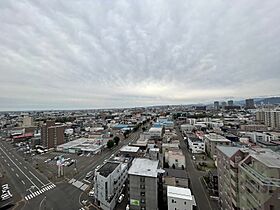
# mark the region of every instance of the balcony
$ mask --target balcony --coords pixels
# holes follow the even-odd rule
[[[251,167],[248,165],[244,163],[240,165],[241,169],[243,169],[247,174],[255,179],[257,179],[262,185],[276,187],[280,187],[280,179],[276,178],[272,178],[264,176],[256,171]]]
[[[238,163],[233,162],[235,161],[230,160],[230,165],[235,168],[237,168],[238,167]]]

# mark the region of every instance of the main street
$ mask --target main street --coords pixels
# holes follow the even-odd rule
[[[176,125],[176,130],[178,137],[180,141],[180,146],[186,158],[186,170],[189,176],[191,184],[191,188],[195,198],[199,210],[214,210],[218,209],[217,203],[214,201],[210,200],[207,192],[201,181],[202,178],[205,173],[205,172],[198,171],[195,167],[191,158],[191,154],[188,151],[186,143],[185,143],[182,135],[178,127]]]
[[[32,167],[29,162],[25,161],[9,143],[5,142],[0,142],[0,161],[2,166],[5,171],[5,175],[7,178],[9,183],[16,192],[20,194],[20,198],[16,200],[14,209],[24,209],[28,210],[33,209],[43,209],[44,205],[50,207],[47,209],[79,209],[80,206],[78,198],[80,191],[74,187],[68,184],[63,183],[55,184],[51,182],[42,174]],[[16,194],[13,190],[12,194]]]

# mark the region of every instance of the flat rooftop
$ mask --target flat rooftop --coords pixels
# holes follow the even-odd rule
[[[224,142],[231,142],[231,141],[224,137],[215,133],[209,133],[211,134],[206,134],[205,136],[208,140],[209,138],[209,141]]]
[[[113,172],[120,163],[114,162],[106,162],[101,168],[96,171],[100,173],[100,175],[101,175],[105,177],[106,177]]]
[[[120,150],[120,152],[124,152],[137,153],[139,151],[140,147],[131,146],[125,145],[127,146],[123,146]]]
[[[184,188],[171,186],[167,186],[167,196],[169,197],[178,198],[186,200],[193,200],[193,196],[192,198],[191,192],[189,188]]]
[[[158,169],[159,161],[152,160],[148,159],[141,158],[137,158],[135,159],[134,159],[128,173],[130,175],[134,175],[152,177],[157,177],[158,173]]]
[[[240,147],[223,146],[222,146],[217,146],[218,151],[219,150],[228,157],[232,157],[236,152],[240,150]]]
[[[272,151],[268,149],[258,153],[258,152],[251,155],[252,157],[258,160],[267,166],[273,168],[280,168],[280,154],[277,153]]]

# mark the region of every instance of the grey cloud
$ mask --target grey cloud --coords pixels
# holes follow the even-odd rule
[[[81,107],[96,107],[133,106],[149,104],[190,103],[225,97],[244,97],[278,93],[280,81],[279,66],[280,46],[280,27],[278,23],[280,18],[280,2],[276,0],[265,1],[257,0],[246,2],[240,0],[234,1],[214,0],[210,2],[205,0],[192,1],[186,0],[170,1],[154,0],[133,1],[125,0],[115,1],[109,0],[79,1],[75,0],[63,1],[52,0],[48,1],[25,0],[27,1],[4,0],[0,2],[0,97],[5,99],[0,100],[0,109],[19,108],[24,109],[40,107],[50,108]]]

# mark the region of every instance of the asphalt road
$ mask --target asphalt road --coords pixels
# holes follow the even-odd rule
[[[191,184],[191,188],[197,203],[198,210],[214,210],[218,209],[218,207],[217,202],[210,200],[209,197],[208,193],[203,185],[201,181],[202,178],[205,174],[205,172],[200,171],[196,169],[191,158],[191,154],[190,154],[184,141],[181,133],[178,128],[176,126],[176,130],[178,137],[180,141],[180,146],[186,158],[186,169],[190,179]]]
[[[51,209],[55,210],[72,209],[79,209],[81,206],[79,202],[79,198],[80,190],[69,184],[68,183],[54,184],[48,180],[45,176],[37,171],[30,163],[26,161],[19,155],[14,147],[10,144],[6,142],[0,142],[0,161],[2,166],[5,171],[5,175],[13,187],[12,189],[16,191],[20,196],[16,201],[15,205],[12,209],[21,209],[25,210],[36,209]],[[16,193],[12,191],[12,195]]]

